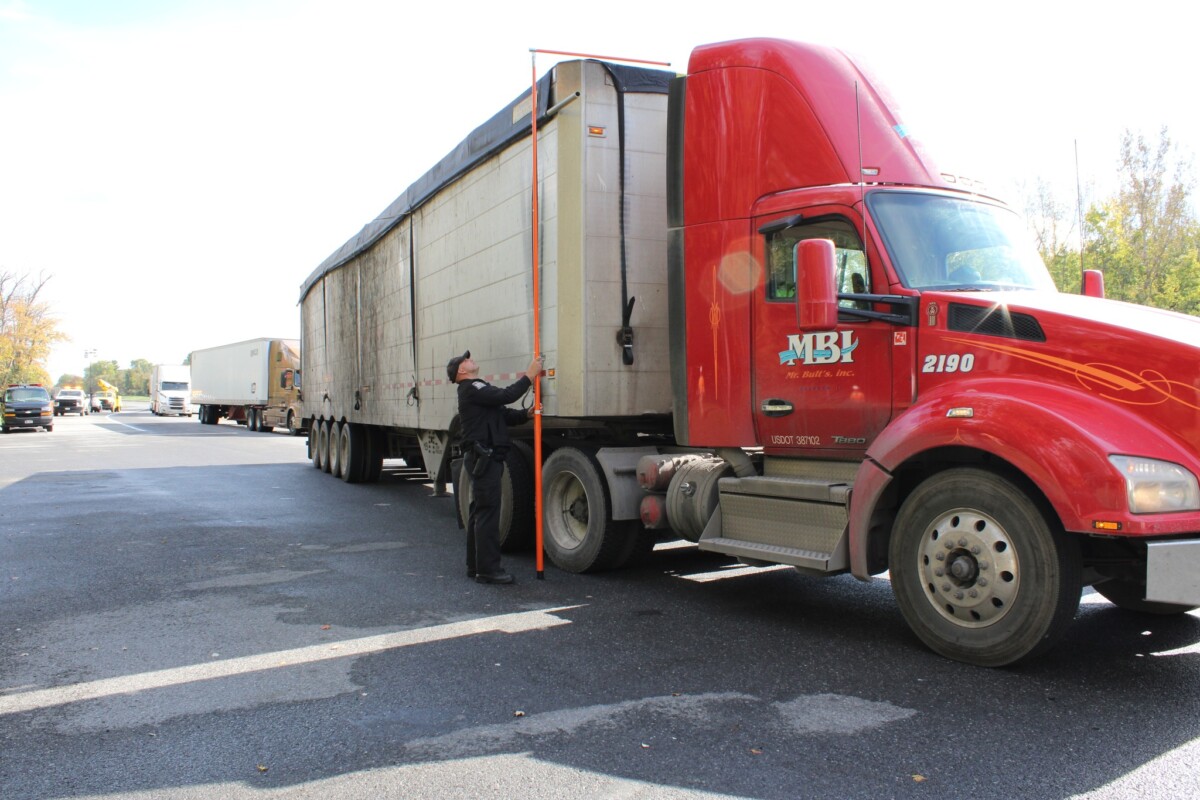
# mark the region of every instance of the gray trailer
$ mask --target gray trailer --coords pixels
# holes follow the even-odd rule
[[[402,458],[444,486],[454,475],[457,392],[444,373],[447,359],[469,348],[487,380],[502,385],[517,379],[533,351],[530,95],[528,90],[471,135],[308,277],[301,289],[302,365],[306,383],[302,407],[314,465],[350,482],[375,480],[385,458]],[[595,498],[578,531],[560,526],[547,531],[547,552],[559,567],[578,571],[613,566],[644,544],[633,465],[656,438],[670,438],[672,398],[668,359],[666,147],[668,73],[590,61],[560,62],[539,84],[539,157],[541,347],[548,370],[543,385],[546,484],[559,481],[563,501],[584,490]],[[518,441],[506,466],[502,535],[509,550],[532,536],[533,490],[532,425],[513,431]]]

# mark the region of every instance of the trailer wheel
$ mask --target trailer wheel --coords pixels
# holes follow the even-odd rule
[[[933,650],[949,658],[980,666],[1003,666],[1033,657],[1050,648],[1061,637],[1077,610],[1081,589],[1081,559],[1078,543],[1051,525],[1042,510],[1015,484],[991,472],[970,467],[941,472],[921,483],[903,503],[894,525],[889,552],[892,587],[904,617],[915,633]]]
[[[1093,586],[1096,591],[1116,606],[1122,609],[1138,613],[1162,616],[1178,615],[1194,610],[1196,606],[1183,605],[1153,601],[1144,599],[1145,589],[1144,585],[1126,580],[1112,579]]]
[[[528,462],[515,446],[507,454],[501,481],[501,492],[499,522],[500,546],[502,552],[513,552],[528,548],[533,538],[533,513],[532,476]],[[460,471],[454,488],[458,514],[465,527],[469,518],[470,504],[473,498],[472,485],[465,465]]]
[[[320,468],[325,472],[330,472],[330,442],[331,420],[323,419],[319,424],[318,445],[320,464]]]
[[[599,464],[593,455],[573,447],[562,447],[550,455],[543,468],[544,549],[554,564],[565,571],[578,573],[603,570],[616,566],[628,545],[627,524],[612,520],[610,496]]]
[[[252,432],[256,432],[259,430],[258,423],[258,413],[256,409],[250,408],[245,409],[245,421],[247,429]]]
[[[339,459],[342,470],[340,476],[346,483],[358,483],[362,481],[366,468],[365,438],[362,425],[346,423],[342,423],[338,441],[340,454]]]
[[[382,474],[387,442],[383,433],[374,427],[369,427],[364,430],[364,455],[363,482],[368,483],[378,482]]]
[[[329,462],[329,473],[341,479],[343,475],[343,469],[342,456],[340,444],[341,432],[344,424],[334,421],[330,423],[328,436]]]
[[[319,424],[314,420],[310,425],[310,431],[307,442],[310,460],[315,468],[321,469],[318,443],[319,441]]]

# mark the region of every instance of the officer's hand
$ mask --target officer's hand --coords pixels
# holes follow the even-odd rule
[[[536,381],[542,371],[544,364],[544,356],[535,356],[524,374],[532,381]]]

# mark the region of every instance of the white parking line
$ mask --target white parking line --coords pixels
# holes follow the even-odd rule
[[[0,716],[101,698],[266,670],[371,654],[397,648],[486,633],[517,633],[547,629],[572,623],[552,615],[580,606],[569,606],[509,614],[293,649],[156,671],[9,695],[0,697]]]

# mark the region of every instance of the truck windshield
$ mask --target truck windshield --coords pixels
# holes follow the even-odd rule
[[[189,388],[187,382],[173,381],[162,381],[161,388],[164,391],[185,391]]]
[[[1056,290],[1042,260],[1030,242],[1020,217],[1002,207],[967,199],[930,194],[893,192],[876,192],[869,195],[868,204],[892,261],[906,287],[917,289],[974,291],[987,290]]]

